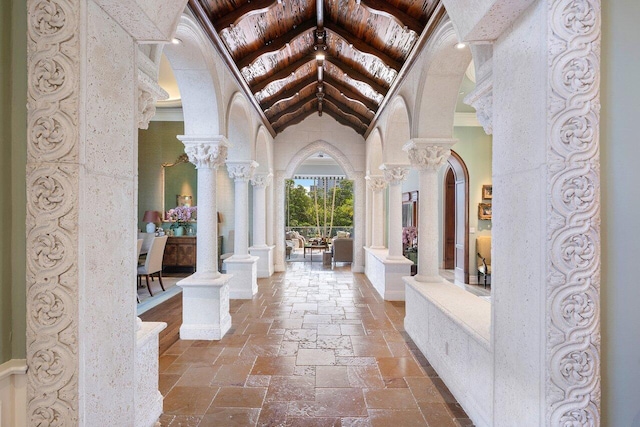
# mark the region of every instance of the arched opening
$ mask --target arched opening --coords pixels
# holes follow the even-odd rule
[[[444,215],[443,228],[443,260],[444,268],[454,270],[454,278],[456,282],[469,284],[469,174],[463,159],[452,149],[445,175],[443,196]]]

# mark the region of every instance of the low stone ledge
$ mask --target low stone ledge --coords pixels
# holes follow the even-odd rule
[[[488,350],[491,350],[490,338],[491,332],[491,304],[487,301],[462,289],[457,286],[446,281],[436,283],[416,281],[414,277],[405,277],[404,280],[407,285],[422,295],[455,323],[465,330],[471,337]]]

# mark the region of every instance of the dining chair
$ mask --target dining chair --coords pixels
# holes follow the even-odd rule
[[[143,239],[137,239],[137,254],[135,259],[136,263],[136,272],[138,268],[138,264],[140,256],[142,246],[143,242]],[[136,282],[136,295],[137,301],[139,304],[140,300],[139,297],[137,294],[137,285],[139,281],[139,278]]]
[[[152,275],[157,274],[162,290],[165,291],[162,280],[162,264],[164,252],[168,236],[163,236],[161,237],[155,237],[152,242],[147,255],[144,265],[138,267],[138,276],[145,276],[147,287],[151,296],[153,296],[150,286],[149,277]]]

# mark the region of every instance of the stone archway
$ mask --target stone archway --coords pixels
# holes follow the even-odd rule
[[[335,146],[325,141],[316,141],[307,145],[296,153],[289,162],[285,170],[276,171],[274,183],[276,195],[276,202],[275,209],[277,210],[276,239],[275,271],[285,271],[284,253],[285,229],[285,217],[284,213],[285,193],[284,180],[293,177],[296,170],[302,163],[306,159],[311,155],[322,151],[334,159],[344,171],[348,179],[354,181],[354,261],[352,265],[352,272],[364,272],[364,258],[363,254],[364,238],[364,173],[355,171],[351,161]]]

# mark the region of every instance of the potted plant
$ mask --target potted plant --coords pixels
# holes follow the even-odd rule
[[[197,210],[196,206],[191,207],[187,206],[178,206],[178,207],[171,209],[166,213],[167,217],[172,223],[170,228],[173,232],[175,236],[182,236],[189,224],[195,217]]]

